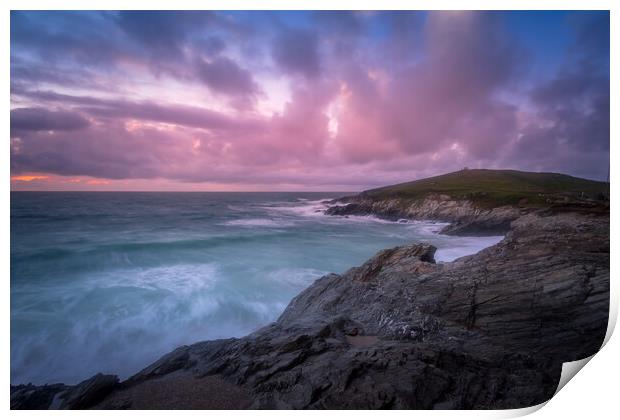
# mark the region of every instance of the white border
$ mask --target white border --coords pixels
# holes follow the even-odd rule
[[[588,1],[578,0],[523,0],[519,1],[493,0],[419,0],[415,1],[397,0],[338,0],[265,0],[210,0],[206,1],[190,0],[178,0],[171,2],[154,0],[147,2],[135,0],[7,0],[3,3],[8,4],[8,9],[29,10],[79,9],[84,10],[136,10],[143,9],[148,10],[157,9],[180,10],[335,10],[351,9],[356,10],[555,10],[611,10],[614,2],[610,0],[592,0]]]
[[[7,0],[2,3],[4,8],[0,23],[0,47],[2,51],[2,85],[0,96],[4,98],[5,107],[0,119],[5,141],[5,152],[0,154],[3,186],[0,229],[3,237],[0,259],[5,287],[1,297],[5,315],[2,324],[2,360],[3,394],[5,411],[9,409],[9,330],[10,324],[9,285],[9,244],[10,224],[9,211],[10,187],[9,122],[10,96],[9,73],[9,42],[10,10],[57,9],[203,9],[226,10],[307,10],[320,9],[327,10],[346,9],[369,10],[381,9],[454,10],[466,9],[471,10],[611,10],[611,93],[611,115],[618,115],[616,102],[618,89],[617,76],[619,72],[617,47],[619,18],[617,2],[609,0],[592,0],[588,1],[568,0],[561,1],[547,0],[496,1],[490,0],[460,1],[456,0],[414,1],[383,0],[379,2],[368,0],[347,1],[343,0],[298,0],[294,2],[281,0],[252,1],[248,0],[206,1],[174,0],[174,2],[121,0],[48,0]],[[618,383],[619,364],[616,355],[620,355],[620,345],[617,338],[612,338],[606,345],[578,375],[577,379],[571,382],[531,418],[611,418],[618,414],[615,389]],[[527,409],[503,411],[451,411],[447,412],[409,411],[397,411],[376,413],[367,411],[325,412],[321,416],[357,419],[370,419],[377,415],[403,419],[412,416],[419,418],[504,418],[527,414],[541,407]],[[139,413],[116,412],[22,412],[13,411],[8,414],[16,418],[29,418],[33,416],[51,418],[81,418],[85,417],[101,418],[112,415],[122,418],[132,417]],[[258,417],[287,420],[291,413],[283,411],[241,412],[199,412],[177,411],[174,416],[197,418],[206,416],[254,418]],[[610,313],[610,328],[616,323],[618,308],[617,265],[612,257],[611,275],[612,283],[612,307]],[[611,142],[611,179],[619,179],[618,174],[615,143]],[[612,209],[616,208],[618,190],[615,183],[611,186]],[[617,120],[611,118],[611,138],[616,140],[618,133]],[[147,415],[161,419],[167,418],[169,413],[161,411],[151,411]],[[295,412],[296,417],[309,419],[315,415],[313,411]],[[611,237],[617,239],[617,226],[612,220]],[[612,256],[617,248],[612,239],[611,246]]]

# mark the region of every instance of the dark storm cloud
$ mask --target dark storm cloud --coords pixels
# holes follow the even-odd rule
[[[273,57],[276,62],[284,72],[294,75],[301,75],[309,78],[313,78],[319,75],[321,68],[319,50],[319,41],[317,35],[310,30],[304,29],[284,29],[278,34],[273,43],[272,50]]]
[[[233,38],[244,37],[247,31],[239,25],[234,25],[213,12],[135,11],[97,13],[76,13],[46,12],[34,13],[12,12],[11,17],[11,35],[12,49],[11,72],[15,84],[49,82],[64,86],[83,85],[93,81],[92,68],[107,69],[109,76],[115,77],[125,63],[134,63],[142,65],[155,75],[166,75],[185,81],[193,79],[203,81],[213,92],[233,95],[255,95],[259,90],[250,73],[229,58],[218,56],[227,48],[222,38],[208,32],[215,29],[228,31]],[[44,64],[31,61],[34,53],[45,60]],[[24,50],[29,53],[20,55]]]
[[[77,130],[85,128],[89,125],[89,121],[79,114],[74,112],[61,110],[59,111],[53,111],[41,108],[18,108],[12,110],[10,121],[12,135],[24,131],[54,131],[52,130],[66,131]]]
[[[235,62],[225,57],[218,57],[210,61],[198,60],[196,63],[197,72],[200,79],[215,92],[236,95],[249,96],[253,96],[257,94],[259,90],[251,75],[247,70],[243,69]]]
[[[608,54],[603,53],[605,46],[609,44],[609,17],[604,15],[585,16],[572,21],[576,28],[576,40],[570,50],[570,54],[560,72],[548,82],[541,84],[532,90],[531,98],[538,111],[538,119],[527,125],[523,131],[523,135],[515,145],[513,152],[514,158],[526,162],[530,160],[540,162],[541,156],[552,161],[547,164],[552,165],[555,158],[558,170],[573,172],[575,166],[583,166],[583,162],[592,162],[592,155],[597,155],[602,166],[588,169],[589,174],[606,172],[605,156],[609,154],[610,130],[610,95]]]
[[[165,11],[120,11],[118,15],[118,25],[132,38],[136,40],[145,48],[157,55],[159,59],[169,59],[178,58],[183,55],[183,48],[193,36],[208,29],[209,25],[215,24],[218,18],[214,12],[204,11],[197,12]]]

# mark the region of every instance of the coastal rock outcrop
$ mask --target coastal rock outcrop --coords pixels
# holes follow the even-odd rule
[[[340,275],[332,274],[322,277],[296,297],[275,322],[244,338],[209,341],[180,347],[117,386],[94,408],[141,408],[160,405],[162,397],[152,397],[158,392],[170,401],[166,408],[188,408],[188,394],[193,408],[351,408],[454,409],[521,408],[549,400],[557,386],[563,362],[584,358],[598,351],[606,334],[609,300],[609,218],[565,213],[548,217],[532,214],[517,218],[506,238],[496,245],[450,263],[436,264],[433,257],[436,248],[429,244],[414,244],[381,251],[367,262]],[[23,408],[30,401],[18,396]]]
[[[509,170],[466,169],[460,171],[364,191],[359,194],[332,200],[324,213],[331,215],[370,215],[393,220],[403,219],[433,220],[451,223],[441,233],[455,235],[485,235],[504,234],[510,230],[510,223],[528,213],[553,214],[571,212],[602,215],[609,214],[609,184],[555,173],[538,173]]]
[[[429,220],[436,220],[451,223],[440,233],[456,235],[481,235],[504,234],[510,230],[510,223],[522,215],[530,212],[530,209],[513,206],[503,206],[487,209],[476,206],[473,202],[468,200],[454,199],[447,195],[431,194],[423,199],[415,200],[405,200],[394,198],[390,198],[378,200],[360,194],[360,195],[333,201],[329,207],[325,210],[325,214],[338,216],[357,215],[372,215],[391,220],[406,219]]]

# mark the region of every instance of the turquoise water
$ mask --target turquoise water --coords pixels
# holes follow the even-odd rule
[[[321,275],[331,272],[340,273],[363,262],[378,250],[415,241],[429,241],[438,247],[437,259],[446,261],[476,252],[501,238],[459,238],[435,234],[441,224],[416,222],[404,223],[388,222],[369,217],[336,217],[323,215],[321,200],[343,194],[327,193],[13,193],[11,197],[11,383],[75,383],[98,372],[116,373],[123,377],[130,375],[177,346],[202,340],[244,335],[276,319],[291,299]]]

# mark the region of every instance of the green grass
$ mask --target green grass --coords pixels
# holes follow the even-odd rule
[[[409,201],[423,198],[431,194],[444,194],[456,199],[469,199],[476,205],[480,207],[494,207],[504,205],[517,205],[525,207],[543,207],[552,204],[571,203],[589,201],[607,201],[609,196],[609,183],[593,181],[556,173],[540,173],[509,170],[465,169],[459,171],[438,176],[390,186],[364,191],[363,195],[378,199],[400,198]]]

